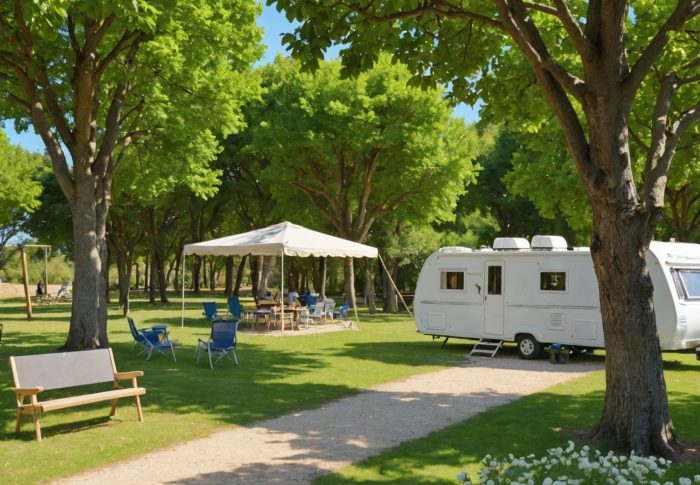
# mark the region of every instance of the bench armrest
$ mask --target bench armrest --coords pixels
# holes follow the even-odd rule
[[[21,388],[15,388],[15,392],[18,394],[25,395],[33,395],[43,391],[45,387],[41,386],[35,386],[37,387]]]
[[[143,371],[128,371],[124,372],[116,372],[114,375],[115,380],[120,380],[131,379],[137,377],[141,377],[145,374],[144,373]]]

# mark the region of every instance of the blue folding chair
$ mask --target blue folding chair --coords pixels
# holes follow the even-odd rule
[[[198,339],[195,357],[197,365],[199,362],[200,351],[205,350],[208,354],[210,366],[213,369],[215,363],[227,355],[234,360],[238,367],[238,362],[236,353],[238,320],[219,320],[213,322],[209,340]],[[215,361],[211,359],[213,354],[218,356]]]
[[[229,314],[235,318],[240,321],[243,310],[242,306],[238,297],[234,296],[227,299],[228,310]]]
[[[341,320],[347,320],[347,313],[349,310],[349,305],[347,304],[343,304],[339,307],[338,311],[334,311],[333,314],[333,319],[337,318]]]
[[[164,354],[166,349],[170,349],[175,362],[176,358],[172,341],[170,341],[166,326],[158,326],[141,329],[137,329],[131,316],[127,318],[134,342],[131,349],[139,343],[143,348],[138,355],[147,353],[146,361],[150,359],[154,351]]]
[[[203,308],[204,310],[203,315],[208,319],[212,321],[220,317],[217,309],[216,302],[212,301],[203,302]]]

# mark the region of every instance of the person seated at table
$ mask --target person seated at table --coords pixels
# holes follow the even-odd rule
[[[293,306],[296,300],[297,301],[298,300],[300,296],[298,292],[296,291],[294,287],[291,287],[289,291],[287,296],[288,302],[288,306]]]
[[[35,295],[35,296],[40,297],[44,295],[44,289],[43,282],[40,280],[37,284]]]
[[[265,288],[261,288],[258,292],[257,295],[257,299],[260,300],[270,300],[270,302],[273,298],[273,296],[271,292]]]
[[[299,301],[300,300],[302,306],[308,306],[307,299],[310,294],[308,287],[304,289],[304,294],[299,297]]]

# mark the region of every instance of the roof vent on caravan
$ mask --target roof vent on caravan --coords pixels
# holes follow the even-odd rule
[[[528,241],[524,238],[501,237],[495,239],[493,243],[493,249],[498,251],[509,250],[525,250],[530,249],[530,245]]]
[[[455,246],[450,246],[446,247],[440,248],[439,252],[442,253],[465,253],[472,252],[472,249],[467,247]]]
[[[562,236],[542,235],[535,235],[532,239],[531,246],[533,250],[547,251],[558,250],[567,250],[567,244],[566,240]]]

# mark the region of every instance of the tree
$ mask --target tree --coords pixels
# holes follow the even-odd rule
[[[455,96],[472,102],[480,95],[487,104],[494,97],[511,98],[518,88],[509,89],[510,68],[515,63],[526,65],[532,82],[527,85],[540,96],[518,97],[512,108],[545,100],[564,134],[573,164],[591,205],[593,217],[591,252],[598,281],[606,345],[606,393],[604,407],[595,437],[609,439],[622,448],[674,457],[682,450],[670,418],[652,298],[653,288],[645,260],[647,248],[662,214],[668,171],[683,134],[700,119],[700,82],[697,38],[700,1],[555,0],[549,3],[515,0],[466,0],[460,3],[442,0],[379,2],[360,0],[349,4],[338,0],[278,0],[278,7],[285,9],[289,18],[301,22],[293,34],[284,36],[294,53],[315,65],[325,49],[335,41],[344,45],[340,55],[348,72],[369,67],[382,51],[390,51],[395,59],[406,62],[420,83],[450,82]],[[630,132],[645,146],[643,169],[635,173],[630,147]],[[633,112],[639,123],[632,124]]]
[[[263,101],[273,103],[274,110],[265,111],[253,134],[253,145],[270,160],[262,175],[278,205],[293,214],[315,213],[314,227],[323,230],[328,223],[340,237],[363,243],[376,220],[391,213],[415,221],[445,220],[451,217],[457,195],[464,189],[464,180],[474,176],[470,152],[477,139],[458,119],[450,118],[450,107],[437,89],[423,90],[405,85],[411,76],[406,68],[383,56],[374,68],[357,78],[341,79],[339,63],[327,62],[313,75],[299,72],[298,63],[278,58],[274,65],[263,71]],[[352,258],[345,262],[345,294],[354,300]]]
[[[482,168],[473,187],[461,197],[458,203],[458,212],[467,213],[476,209],[487,211],[497,223],[500,231],[492,236],[520,236],[529,238],[536,234],[561,234],[571,243],[577,242],[577,235],[564,220],[562,214],[571,204],[571,192],[578,187],[567,186],[563,194],[553,184],[553,170],[536,171],[531,168],[530,164],[539,163],[543,158],[539,153],[534,154],[521,144],[521,135],[516,135],[504,127],[498,131],[492,148],[475,160]],[[542,205],[535,206],[531,200],[533,193],[547,193],[549,197],[534,198]],[[527,190],[513,190],[513,186],[518,188],[524,179],[534,183],[526,184]],[[583,228],[590,229],[589,218],[584,217]],[[541,181],[537,185],[531,180],[537,178]],[[542,177],[546,177],[547,183],[542,183]],[[491,244],[492,238],[483,243]]]
[[[8,242],[17,236],[24,230],[28,214],[34,211],[39,207],[42,190],[41,178],[48,168],[46,159],[40,155],[30,153],[20,147],[12,146],[4,132],[0,130],[0,195],[0,269],[17,250],[7,250]]]
[[[13,118],[19,129],[32,125],[44,143],[56,177],[71,209],[74,241],[75,277],[70,328],[64,349],[76,349],[108,346],[106,295],[107,251],[105,232],[114,176],[130,146],[156,134],[170,142],[193,143],[193,147],[209,152],[216,143],[210,128],[226,134],[241,127],[240,102],[253,92],[241,74],[258,55],[259,30],[254,21],[260,7],[251,0],[190,0],[186,1],[102,0],[88,2],[77,0],[27,2],[4,0],[0,5],[0,89],[5,94],[0,101],[0,114]]]

